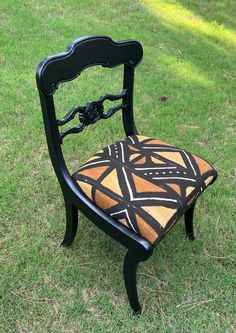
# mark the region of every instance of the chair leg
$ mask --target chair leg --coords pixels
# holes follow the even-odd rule
[[[184,218],[185,220],[185,225],[186,233],[187,237],[191,240],[194,240],[193,222],[193,217],[195,205],[195,202],[188,210],[185,214]]]
[[[66,229],[64,239],[61,245],[67,246],[71,245],[75,238],[77,230],[78,220],[78,211],[76,207],[70,202],[65,201],[66,217]]]
[[[141,314],[141,308],[138,297],[137,288],[136,276],[137,268],[139,262],[135,256],[131,251],[128,251],[125,256],[124,261],[124,271],[123,269],[125,285],[130,305],[134,312],[134,314]]]

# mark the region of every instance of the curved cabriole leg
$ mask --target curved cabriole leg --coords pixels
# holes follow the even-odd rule
[[[66,229],[64,239],[61,245],[67,246],[71,245],[75,238],[77,230],[78,220],[78,211],[76,207],[70,202],[65,201],[66,215]]]
[[[187,237],[191,240],[194,240],[193,223],[193,217],[195,205],[195,203],[192,204],[192,205],[185,214],[184,219],[185,219],[185,223],[186,233]]]
[[[130,305],[134,312],[134,314],[140,314],[141,312],[141,307],[138,299],[137,286],[136,277],[137,267],[139,262],[135,256],[135,254],[130,251],[128,251],[124,259],[124,269],[123,274],[124,272],[124,277],[125,285]]]

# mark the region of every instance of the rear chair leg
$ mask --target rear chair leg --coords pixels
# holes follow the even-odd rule
[[[185,225],[186,233],[187,237],[191,240],[194,240],[193,222],[193,217],[195,205],[195,203],[193,203],[191,207],[186,212],[184,217],[185,221]]]
[[[67,246],[71,245],[75,238],[77,230],[78,220],[78,211],[76,207],[70,202],[65,201],[66,217],[66,229],[64,239],[61,245]]]
[[[136,276],[137,268],[139,262],[134,254],[130,251],[128,251],[125,256],[124,261],[124,271],[123,269],[125,285],[130,305],[134,312],[134,314],[141,314],[141,308],[138,297],[137,288]]]

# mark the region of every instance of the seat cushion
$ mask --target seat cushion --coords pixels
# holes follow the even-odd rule
[[[129,137],[124,140],[108,146],[98,152],[83,165],[72,175],[76,184],[86,195],[92,201],[109,215],[153,244],[158,242],[193,203],[209,184],[213,182],[217,175],[211,164],[199,157],[179,148],[174,147],[164,142],[138,135]]]

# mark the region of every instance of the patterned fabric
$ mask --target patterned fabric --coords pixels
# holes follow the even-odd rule
[[[217,173],[209,163],[197,156],[161,141],[138,135],[129,137],[124,140],[106,147],[91,158],[74,173],[73,178],[77,186],[98,206],[108,214],[149,241],[153,244],[157,243],[183,214],[205,188],[215,180]]]

